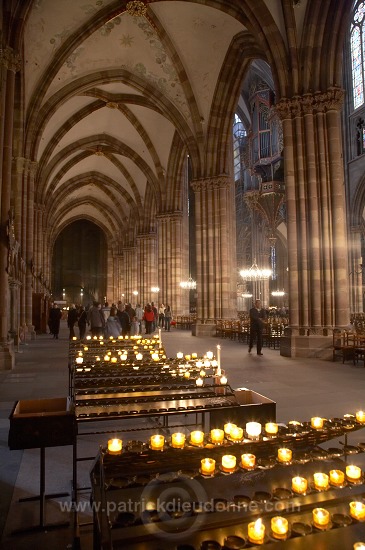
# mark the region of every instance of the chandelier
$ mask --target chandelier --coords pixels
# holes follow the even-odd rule
[[[160,289],[159,287],[151,287],[151,292],[154,293],[159,293]]]
[[[267,280],[272,274],[272,270],[270,269],[262,269],[257,266],[256,259],[249,269],[244,269],[240,271],[240,273],[241,277],[247,281],[252,281]]]
[[[285,292],[283,291],[276,290],[278,291],[274,291],[270,294],[274,297],[281,297],[285,295]]]
[[[194,281],[190,276],[187,281],[184,281],[180,282],[180,287],[184,289],[193,290],[191,289],[196,289],[196,281]]]

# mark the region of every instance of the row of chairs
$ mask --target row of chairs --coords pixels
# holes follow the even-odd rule
[[[231,320],[216,320],[216,336],[220,338],[227,338],[248,344],[250,333],[250,325],[249,321]],[[270,348],[276,349],[280,349],[280,339],[284,332],[285,325],[281,323],[268,322],[264,327],[263,332],[263,345]]]
[[[365,332],[359,333],[351,331],[343,330],[339,330],[333,332],[333,361],[335,361],[338,357],[342,359],[342,363],[348,360],[352,360],[355,365],[359,360],[363,360],[365,367]]]
[[[191,329],[192,325],[196,322],[196,315],[192,314],[184,316],[176,316],[174,319],[176,328],[185,329]]]

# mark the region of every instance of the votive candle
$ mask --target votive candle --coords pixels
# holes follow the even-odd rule
[[[152,435],[150,439],[150,443],[152,450],[162,450],[164,446],[164,436],[159,434],[155,434],[157,435]]]
[[[362,502],[358,501],[354,501],[349,503],[350,513],[351,517],[360,521],[361,521],[365,520],[365,504]]]
[[[365,542],[355,542],[353,546],[353,550],[365,550]]]
[[[247,453],[241,455],[241,466],[244,468],[254,468],[255,466],[256,460],[256,456],[253,454]]]
[[[108,441],[108,453],[112,455],[117,455],[121,454],[122,448],[122,440],[120,439],[114,438],[109,440]]]
[[[311,420],[311,427],[315,429],[322,429],[323,427],[323,422],[324,424],[323,418],[319,417],[312,417]]]
[[[316,508],[312,510],[313,522],[315,526],[316,527],[320,529],[324,529],[328,527],[330,519],[330,515],[329,511],[323,508]]]
[[[303,477],[297,476],[292,478],[292,490],[296,493],[300,494],[304,494],[307,492],[308,484],[307,479]]]
[[[212,429],[210,432],[210,438],[212,443],[217,444],[221,444],[224,440],[224,431],[220,429]]]
[[[231,428],[229,436],[234,441],[241,441],[243,437],[243,429],[235,425]]]
[[[249,422],[247,423],[246,424],[246,432],[249,438],[257,438],[260,436],[262,427],[260,423],[256,422]]]
[[[330,481],[332,485],[340,486],[344,484],[345,478],[344,472],[343,472],[340,470],[334,469],[336,470],[330,470],[329,474],[330,476]]]
[[[361,423],[365,423],[365,411],[360,410],[362,411],[356,411],[356,420]]]
[[[286,463],[291,462],[292,458],[292,450],[287,448],[279,448],[278,451],[278,458],[279,462]]]
[[[214,474],[215,470],[215,460],[211,458],[205,458],[201,460],[201,473],[204,475],[210,475]]]
[[[270,422],[265,424],[265,432],[270,435],[276,435],[278,432],[278,424],[276,423]]]
[[[174,433],[173,433],[171,437],[171,446],[174,448],[183,448],[185,443],[185,434],[178,432]]]
[[[190,435],[190,442],[196,445],[202,445],[204,440],[204,432],[200,431],[192,431]]]
[[[314,485],[317,490],[323,490],[328,489],[329,483],[329,477],[327,474],[321,473],[314,473],[313,476],[314,481]]]
[[[199,377],[199,378],[196,379],[196,386],[200,387],[203,386],[203,379]]]
[[[273,537],[277,539],[284,539],[287,537],[288,533],[289,526],[288,521],[286,518],[280,516],[276,516],[272,518],[271,519],[271,529]]]
[[[230,435],[231,431],[232,431],[233,427],[236,427],[236,425],[232,423],[228,422],[229,423],[224,424],[224,431],[226,435]]]
[[[235,470],[236,464],[236,457],[233,455],[224,455],[222,458],[222,470],[226,472],[232,472]]]
[[[257,544],[263,544],[264,540],[265,532],[265,526],[262,522],[261,518],[260,517],[257,521],[249,523],[248,526],[248,534],[249,542]]]
[[[362,471],[360,470],[362,469],[357,466],[353,465],[350,465],[346,466],[346,476],[349,481],[359,481],[361,478]]]

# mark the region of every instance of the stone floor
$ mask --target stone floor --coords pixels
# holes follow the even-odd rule
[[[18,502],[19,498],[31,497],[39,494],[39,449],[21,450],[8,450],[9,415],[16,401],[41,398],[67,397],[68,393],[68,371],[67,367],[68,349],[67,327],[63,323],[59,340],[54,340],[48,335],[41,335],[19,348],[16,353],[16,365],[13,370],[0,372],[0,517],[1,548],[5,550],[40,550],[49,546],[54,550],[70,548],[92,549],[92,525],[83,525],[76,531],[73,522],[73,515],[66,510],[71,501],[69,496],[52,498],[47,501],[45,519],[46,524],[69,521],[69,527],[54,529],[41,529],[21,534],[13,531],[39,525],[39,502]],[[216,345],[221,344],[221,362],[232,388],[246,387],[276,401],[277,422],[286,422],[293,419],[306,420],[313,416],[334,417],[365,408],[365,369],[362,363],[355,365],[351,362],[326,362],[315,359],[299,360],[281,357],[278,350],[263,348],[264,355],[248,354],[247,345],[235,341],[193,337],[190,332],[176,329],[162,335],[168,357],[173,357],[178,350],[187,353],[196,352],[200,355],[210,350],[216,353]],[[72,473],[72,447],[46,448],[46,492],[51,493],[70,493]],[[106,444],[105,434],[86,439],[80,443],[85,456],[96,456],[99,444]],[[82,464],[78,480],[81,485],[89,485],[90,461]],[[89,523],[91,519],[88,503],[89,494],[85,491],[80,498],[85,500],[85,514],[80,516],[80,523]]]

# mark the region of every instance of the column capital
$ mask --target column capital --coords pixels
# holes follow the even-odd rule
[[[193,180],[190,184],[194,192],[199,192],[208,190],[221,189],[229,188],[232,184],[232,177],[226,174],[222,174],[217,176],[197,179],[198,180]]]
[[[16,52],[9,46],[0,47],[0,67],[4,67],[9,70],[15,73],[21,69],[21,60],[20,55]]]
[[[153,232],[149,233],[141,233],[136,235],[136,239],[137,241],[142,240],[154,240],[157,238],[157,234],[156,232]]]
[[[318,91],[314,93],[306,93],[301,96],[298,95],[291,98],[283,98],[275,105],[275,109],[279,116],[282,120],[289,119],[308,114],[315,114],[323,112],[327,112],[333,110],[341,110],[344,100],[345,91],[342,88],[335,86],[329,88],[324,92]]]
[[[176,221],[182,218],[183,216],[183,212],[178,210],[174,211],[161,212],[156,215],[156,218],[161,221],[166,221],[170,220],[172,221]]]

